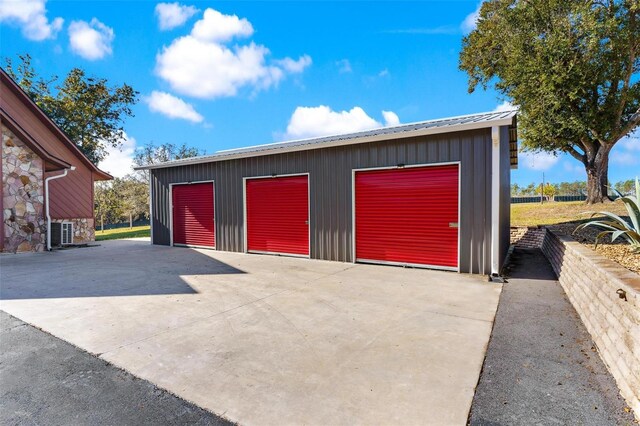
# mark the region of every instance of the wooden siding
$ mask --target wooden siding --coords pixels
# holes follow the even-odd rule
[[[73,151],[62,143],[58,138],[22,100],[2,82],[0,101],[0,106],[5,111],[49,153],[76,167],[76,170],[68,172],[67,177],[50,182],[50,212],[53,219],[82,218],[93,218],[93,185],[94,179],[93,172],[78,157]],[[61,172],[45,173],[45,177],[58,174]]]
[[[491,242],[491,129],[485,129],[335,147],[157,169],[151,170],[153,242],[157,244],[169,244],[169,184],[190,181],[216,180],[216,223],[217,249],[228,251],[244,252],[243,205],[242,177],[309,173],[310,199],[311,257],[317,259],[353,262],[352,236],[352,169],[393,166],[400,164],[430,164],[442,162],[460,162],[461,170],[460,271],[484,274],[490,273]],[[501,252],[506,252],[506,247],[501,247]],[[505,164],[508,173],[508,160]]]

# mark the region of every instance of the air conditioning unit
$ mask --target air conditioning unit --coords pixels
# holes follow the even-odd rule
[[[56,222],[51,224],[51,246],[59,246],[73,244],[73,223],[69,222]]]

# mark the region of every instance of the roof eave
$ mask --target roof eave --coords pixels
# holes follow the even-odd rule
[[[378,134],[362,137],[357,137],[350,139],[342,139],[319,143],[312,143],[301,145],[275,147],[259,150],[249,151],[234,153],[196,157],[189,159],[177,160],[145,166],[135,167],[134,170],[149,170],[223,161],[284,153],[317,149],[374,142],[378,142],[388,140],[431,135],[489,128],[496,126],[502,126],[511,125],[516,114],[515,110],[513,113],[499,119],[488,121],[474,122],[445,126],[431,127],[409,131],[401,131],[397,133]]]

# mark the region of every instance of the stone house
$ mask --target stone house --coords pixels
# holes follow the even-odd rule
[[[113,179],[110,175],[98,169],[5,72],[0,68],[0,124],[2,139],[0,170],[2,177],[0,197],[0,210],[3,222],[0,228],[0,252],[22,252],[46,250],[50,246],[65,244],[83,244],[94,240],[94,181]]]

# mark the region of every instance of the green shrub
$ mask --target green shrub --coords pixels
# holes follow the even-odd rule
[[[609,220],[603,219],[593,220],[580,225],[576,229],[576,231],[592,226],[603,229],[597,236],[595,242],[596,248],[600,238],[610,233],[612,242],[619,238],[627,240],[631,246],[634,253],[640,253],[640,184],[637,177],[635,183],[635,195],[623,196],[617,189],[611,188],[621,198],[619,198],[624,204],[629,214],[630,222],[628,222],[619,216],[609,212],[590,212],[592,217],[598,214],[605,216]]]

